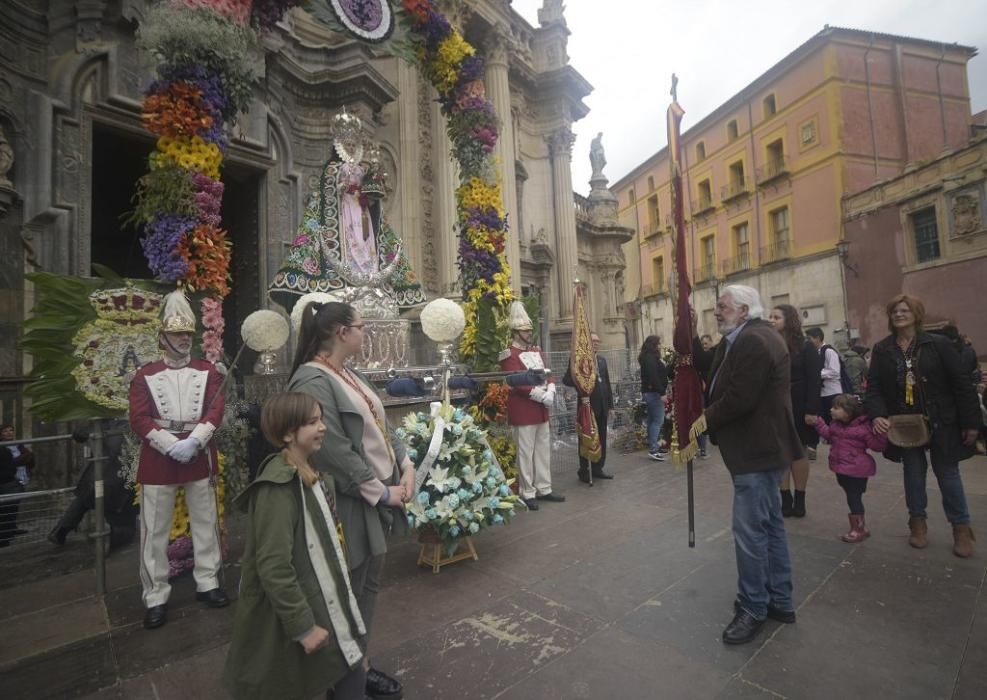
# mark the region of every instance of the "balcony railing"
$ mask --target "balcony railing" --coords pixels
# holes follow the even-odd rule
[[[641,296],[644,298],[659,295],[666,293],[664,282],[656,284],[648,285],[642,285],[641,292]]]
[[[710,211],[716,207],[711,197],[701,196],[698,199],[691,202],[691,211],[694,216],[703,214]]]
[[[758,170],[759,178],[759,185],[765,185],[778,178],[785,176],[789,174],[789,163],[787,157],[782,155],[770,158],[768,162]]]
[[[714,278],[716,269],[715,261],[709,261],[696,268],[695,273],[695,283],[704,282]]]
[[[732,200],[749,194],[749,187],[747,178],[740,178],[723,187],[721,200],[727,202]]]
[[[790,241],[786,239],[776,241],[774,245],[760,248],[760,261],[765,264],[787,259],[791,257],[791,246]]]
[[[573,194],[574,198],[574,202],[575,212],[577,220],[582,220],[584,221],[589,220],[590,216],[589,211],[589,202],[588,198],[578,193],[574,192]]]
[[[750,253],[749,251],[737,255],[737,256],[723,260],[721,264],[721,272],[725,275],[733,274],[750,270],[752,266]]]

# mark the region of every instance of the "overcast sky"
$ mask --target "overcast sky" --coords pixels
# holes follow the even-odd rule
[[[671,72],[678,74],[678,100],[686,111],[682,130],[687,129],[827,25],[875,31],[977,47],[982,52],[968,63],[973,113],[987,108],[987,30],[987,0],[817,0],[811,3],[775,0],[566,0],[566,19],[571,33],[568,46],[571,64],[596,88],[585,101],[591,113],[574,125],[573,185],[576,192],[588,193],[590,140],[601,130],[608,163],[605,172],[612,184],[665,145],[665,111],[668,107]],[[542,0],[513,0],[512,6],[535,26]]]

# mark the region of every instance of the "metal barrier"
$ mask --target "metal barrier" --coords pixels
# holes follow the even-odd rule
[[[0,558],[9,552],[14,548],[37,544],[46,540],[48,534],[55,526],[64,511],[74,496],[74,488],[64,488],[55,490],[29,491],[0,495]]]
[[[0,542],[6,541],[8,545],[0,546],[0,556],[14,556],[21,546],[43,541],[58,521],[76,489],[65,488],[45,491],[23,491],[0,496]],[[109,458],[104,456],[103,439],[106,435],[102,420],[92,420],[91,431],[1,442],[0,449],[4,449],[8,446],[25,445],[71,440],[88,444],[88,457],[85,461],[93,463],[94,495],[94,515],[95,529],[90,535],[94,542],[96,589],[97,596],[105,595],[105,573],[106,539],[110,533],[104,518],[104,462]]]

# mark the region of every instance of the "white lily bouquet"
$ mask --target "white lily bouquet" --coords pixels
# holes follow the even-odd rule
[[[432,415],[424,413],[409,414],[395,432],[408,448],[408,457],[417,465],[416,495],[406,507],[409,525],[419,530],[431,528],[451,552],[457,548],[460,538],[478,533],[483,528],[508,522],[514,514],[518,498],[510,489],[513,480],[507,480],[487,442],[486,431],[480,428],[468,413],[447,404],[433,404]]]

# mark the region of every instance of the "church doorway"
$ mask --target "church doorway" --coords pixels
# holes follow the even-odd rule
[[[136,183],[147,172],[147,160],[155,145],[151,137],[122,130],[94,122],[92,140],[91,261],[109,268],[122,277],[141,279],[152,279],[141,245],[139,229],[122,221],[132,209]],[[240,345],[239,327],[245,317],[260,306],[260,267],[262,260],[259,243],[259,204],[265,171],[226,160],[221,173],[225,187],[222,208],[222,224],[234,246],[230,270],[234,282],[223,306],[226,329],[224,333],[224,350],[231,360]],[[239,363],[241,370],[251,368],[256,355],[247,348]]]

